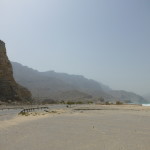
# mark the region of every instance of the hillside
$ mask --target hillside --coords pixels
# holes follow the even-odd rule
[[[17,82],[26,87],[32,92],[33,97],[40,99],[45,99],[49,98],[57,100],[71,100],[69,99],[76,100],[84,100],[82,101],[89,99],[89,98],[96,101],[99,97],[103,97],[106,101],[114,101],[119,100],[123,101],[127,100],[131,101],[135,103],[141,103],[146,102],[146,100],[140,96],[130,92],[114,91],[107,86],[104,85],[100,83],[90,79],[88,79],[80,75],[71,75],[64,73],[57,73],[53,71],[41,72],[38,71],[28,67],[15,62],[12,62],[13,67],[14,71],[14,78],[15,78]]]
[[[138,95],[134,93],[121,90],[117,91],[115,90],[113,90],[108,93],[110,94],[117,99],[121,99],[122,101],[126,101],[130,103],[136,103],[134,102],[139,103],[146,102],[147,104],[147,100],[146,100],[141,96]]]

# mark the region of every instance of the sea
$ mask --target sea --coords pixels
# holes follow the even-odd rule
[[[142,106],[150,106],[150,104],[142,104]]]

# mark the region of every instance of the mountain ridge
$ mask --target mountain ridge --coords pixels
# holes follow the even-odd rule
[[[17,82],[26,87],[32,92],[33,97],[41,99],[45,99],[49,98],[59,100],[81,99],[84,101],[88,99],[88,97],[92,97],[92,101],[96,101],[101,97],[102,97],[107,101],[114,101],[118,100],[123,101],[127,100],[134,103],[140,103],[147,102],[144,98],[136,94],[131,92],[121,91],[115,91],[108,87],[92,79],[88,79],[81,75],[72,75],[65,73],[58,73],[54,71],[39,72],[39,71],[20,64],[12,61],[12,65],[14,70],[14,78],[15,78]]]

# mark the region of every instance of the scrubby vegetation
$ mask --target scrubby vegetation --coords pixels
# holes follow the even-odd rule
[[[122,105],[124,103],[120,101],[116,101],[116,105]]]
[[[110,103],[111,102],[107,101],[106,100],[105,105],[110,105]]]
[[[30,115],[29,112],[22,112],[22,111],[17,115],[28,116]]]
[[[69,105],[78,104],[85,104],[81,101],[75,101],[77,102],[73,101],[68,101],[65,103]]]

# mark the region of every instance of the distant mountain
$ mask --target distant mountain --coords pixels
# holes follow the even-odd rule
[[[108,93],[110,94],[117,99],[122,99],[120,100],[125,101],[131,103],[143,103],[143,102],[147,103],[147,100],[143,98],[143,97],[138,95],[134,93],[121,90],[119,91],[113,90]]]
[[[82,101],[86,100],[91,99],[96,101],[98,98],[102,97],[107,101],[114,101],[119,100],[123,101],[127,100],[131,101],[135,103],[141,103],[146,102],[146,100],[140,96],[133,93],[122,91],[114,91],[107,86],[104,85],[100,83],[90,79],[88,79],[80,75],[71,75],[64,73],[57,73],[53,71],[41,72],[38,71],[28,67],[15,62],[12,62],[14,73],[14,77],[17,82],[26,87],[32,92],[33,97],[41,99],[46,99],[48,98],[58,100],[82,100]]]
[[[145,98],[150,104],[150,94],[146,94],[142,96]]]

